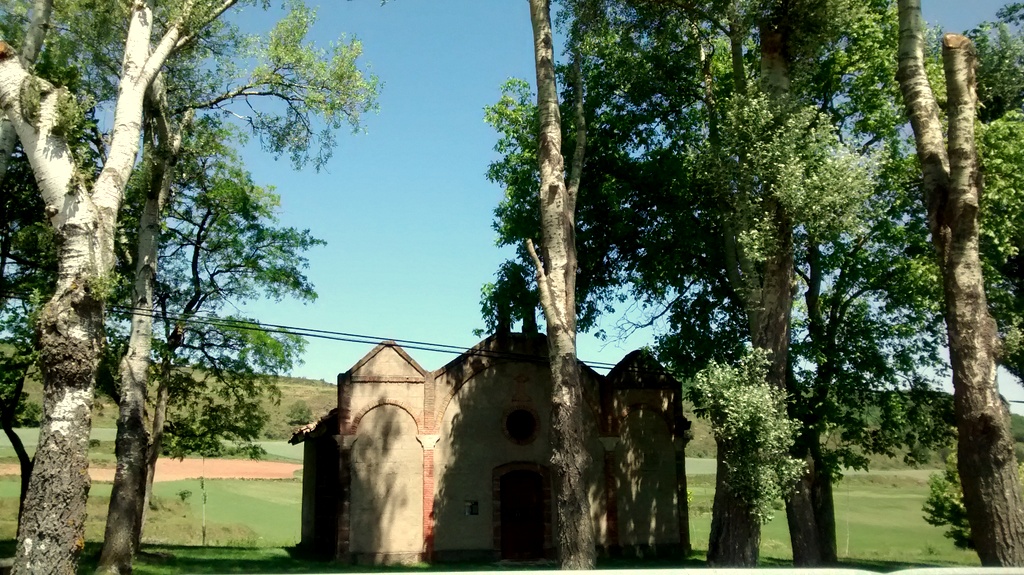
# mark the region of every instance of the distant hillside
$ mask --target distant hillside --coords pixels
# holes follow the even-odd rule
[[[268,399],[264,406],[271,417],[264,431],[264,439],[288,439],[294,428],[319,418],[337,404],[337,389],[335,385],[319,380],[289,377],[281,377],[276,380],[280,393],[280,401],[276,403]],[[118,415],[118,405],[108,396],[98,392],[92,412],[94,428],[115,428]],[[27,396],[27,401],[41,405],[42,401],[42,383],[37,377],[30,377],[26,382],[24,392]],[[300,423],[290,423],[298,420],[294,416],[302,405],[307,406],[309,419]]]
[[[286,377],[279,378],[277,384],[281,393],[280,403],[265,405],[271,419],[264,430],[264,436],[268,439],[289,439],[294,428],[318,419],[337,406],[337,386],[324,381],[299,378]],[[302,404],[308,409],[307,413],[310,417],[301,419],[293,417],[300,412]]]
[[[264,438],[270,440],[287,440],[295,428],[318,419],[337,405],[337,389],[335,385],[321,380],[287,377],[281,377],[276,380],[280,391],[280,401],[276,403],[268,399],[265,407],[271,418],[263,432]],[[716,453],[716,446],[707,422],[695,416],[690,405],[684,402],[684,415],[692,422],[691,439],[686,448],[688,457],[703,458],[714,458]],[[93,411],[93,428],[115,428],[118,412],[117,405],[108,397],[101,394],[97,396]],[[1024,462],[1024,416],[1011,414],[1012,432],[1015,440],[1018,461]],[[887,469],[904,467],[901,458],[871,457],[871,469]],[[33,377],[26,383],[25,390],[30,402],[41,404],[42,388],[40,381]],[[942,465],[942,453],[936,453],[926,467],[938,467]]]

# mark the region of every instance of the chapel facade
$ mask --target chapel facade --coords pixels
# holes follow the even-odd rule
[[[304,444],[301,546],[314,553],[347,562],[380,564],[437,561],[535,560],[554,557],[556,480],[550,461],[551,384],[544,335],[504,334],[492,335],[436,371],[425,371],[403,348],[388,340],[378,345],[338,379],[338,406],[321,420],[296,431],[290,442]],[[585,418],[591,435],[586,447],[594,463],[586,480],[599,551],[611,555],[627,552],[666,554],[690,551],[684,451],[689,423],[682,414],[680,385],[645,352],[631,352],[605,376],[580,363],[586,401]]]

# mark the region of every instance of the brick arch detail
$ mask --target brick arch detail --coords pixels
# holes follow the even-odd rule
[[[551,473],[547,466],[534,462],[511,462],[494,467],[492,471],[492,530],[493,536],[492,543],[494,551],[500,555],[502,547],[501,534],[501,477],[510,472],[523,470],[536,472],[541,476],[542,484],[542,502],[543,510],[544,550],[545,556],[553,552],[554,544],[553,539],[552,496]]]
[[[487,356],[483,356],[474,361],[470,362],[468,369],[469,375],[463,378],[452,388],[447,390],[444,397],[439,404],[440,408],[435,414],[434,421],[434,425],[435,429],[430,431],[435,432],[439,432],[447,410],[452,400],[459,391],[467,384],[480,374],[489,369],[503,363],[509,363],[508,360],[493,359]]]
[[[448,408],[452,400],[462,388],[476,377],[485,371],[498,365],[505,363],[510,363],[509,361],[493,360],[487,361],[491,358],[484,357],[477,366],[472,366],[472,370],[468,377],[463,378],[454,388],[447,391],[440,404],[440,409],[436,414],[434,421],[434,429],[427,432],[439,432],[441,426]],[[585,398],[584,403],[587,405],[596,421],[599,421],[600,411],[600,406]]]
[[[362,408],[351,420],[347,435],[356,435],[362,418],[368,413],[373,410],[388,405],[397,407],[405,412],[413,419],[417,429],[417,434],[423,433],[423,426],[422,417],[417,415],[415,410],[407,403],[401,400],[387,398],[383,398]]]

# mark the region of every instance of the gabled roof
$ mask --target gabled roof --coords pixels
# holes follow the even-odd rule
[[[613,389],[666,389],[679,390],[682,386],[661,363],[657,361],[649,350],[640,349],[628,353],[616,366],[612,368],[606,376],[607,381]]]
[[[386,375],[392,375],[402,377],[407,377],[411,376],[422,377],[427,373],[406,351],[393,340],[385,340],[378,344],[346,372],[350,376],[358,375],[362,372],[371,371],[378,366],[384,366],[387,371]]]
[[[512,361],[546,363],[548,350],[545,334],[505,334],[493,334],[461,354],[433,373],[436,378],[446,373],[457,378],[466,370],[472,370],[482,361]],[[374,381],[418,383],[425,382],[427,373],[396,341],[386,340],[378,344],[346,372],[339,376],[339,386],[344,379],[350,382]],[[680,383],[646,350],[636,350],[626,355],[606,376],[602,376],[584,363],[580,362],[582,375],[597,382],[604,389],[680,389]],[[336,407],[316,422],[296,429],[289,442],[295,444],[320,436],[330,429],[337,429],[338,410]]]
[[[545,334],[499,333],[491,335],[465,351],[434,372],[435,377],[439,377],[446,372],[458,371],[474,359],[487,358],[494,360],[519,361],[541,363],[547,363],[547,341]]]

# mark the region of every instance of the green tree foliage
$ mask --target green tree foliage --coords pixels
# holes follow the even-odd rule
[[[658,338],[658,356],[681,377],[691,377],[710,362],[735,364],[749,345],[748,285],[776,238],[764,213],[767,202],[779,200],[793,219],[796,304],[792,311],[790,374],[787,379],[790,415],[804,423],[795,452],[811,452],[823,482],[835,481],[846,467],[865,468],[871,454],[904,455],[915,461],[949,438],[950,398],[934,391],[933,373],[942,370],[944,337],[936,270],[914,187],[892,54],[898,32],[894,2],[827,2],[829,17],[801,30],[793,45],[790,96],[784,104],[773,104],[755,89],[756,37],[750,31],[757,15],[746,3],[703,11],[677,2],[588,1],[588,33],[581,45],[587,96],[588,154],[578,205],[580,313],[592,323],[627,293],[641,302],[640,325],[667,326]],[[529,135],[533,118],[526,86],[510,83],[487,117],[499,133],[498,154],[487,175],[506,186],[506,197],[495,213],[499,242],[514,245],[536,227],[529,185],[537,177],[531,168],[536,145]],[[530,306],[532,300],[516,300],[520,287],[531,283],[504,263],[493,286],[485,287],[485,314],[498,315],[493,299]],[[753,263],[745,270],[730,259],[729,235],[735,235]]]
[[[785,394],[767,382],[768,360],[763,350],[752,349],[734,366],[713,363],[697,374],[688,392],[688,398],[693,404],[696,415],[709,420],[725,465],[726,476],[724,483],[735,496],[746,504],[750,513],[762,523],[772,520],[775,510],[792,488],[796,479],[803,471],[803,462],[790,456],[789,450],[799,429],[799,423],[787,416]]]
[[[1024,308],[1020,294],[1024,293],[1024,238],[1019,223],[1024,215],[1024,184],[1019,167],[1024,163],[1024,151],[1018,143],[1024,135],[1024,37],[1020,28],[1024,14],[1024,4],[1012,3],[998,11],[996,22],[986,22],[967,32],[978,53],[978,118],[982,123],[977,132],[978,147],[985,179],[980,214],[980,240],[990,312],[997,321],[1004,343],[1000,363],[1020,379],[1024,374],[1024,348],[1022,334],[1024,327]]]
[[[302,425],[310,423],[313,419],[313,414],[306,401],[298,400],[289,406],[286,413],[287,422],[292,425]]]
[[[157,282],[158,320],[164,334],[156,349],[161,362],[175,367],[170,382],[168,450],[179,456],[202,440],[200,452],[211,453],[220,438],[231,440],[258,455],[259,450],[253,445],[268,417],[261,406],[265,394],[278,395],[271,376],[287,372],[302,352],[303,340],[286,332],[264,331],[253,319],[232,315],[213,322],[203,321],[205,315],[220,315],[225,310],[260,298],[314,300],[316,295],[304,272],[308,264],[303,252],[323,244],[307,231],[284,227],[277,224],[278,195],[255,184],[232,148],[231,131],[201,119],[185,148],[173,202],[168,212],[160,257],[161,275]]]
[[[210,27],[201,43],[195,43],[176,56],[175,65],[167,75],[170,113],[177,118],[187,110],[235,123],[255,136],[263,149],[276,157],[287,156],[296,168],[311,164],[318,170],[333,154],[337,132],[344,127],[360,130],[362,115],[377,110],[378,79],[358,66],[363,47],[359,41],[342,36],[327,49],[310,42],[308,36],[317,19],[316,11],[299,0],[290,0],[284,3],[285,14],[267,34],[244,34],[231,22],[219,21]]]
[[[495,149],[501,156],[486,169],[488,179],[505,187],[505,196],[495,211],[494,225],[498,246],[515,246],[516,257],[500,264],[495,281],[484,286],[481,307],[487,330],[493,332],[503,323],[509,326],[522,321],[524,331],[536,331],[536,313],[539,306],[532,263],[523,245],[525,238],[539,238],[539,206],[536,192],[537,168],[537,118],[536,105],[528,83],[513,78],[502,85],[502,96],[496,104],[485,109],[485,120],[500,134]],[[576,241],[579,263],[576,291],[577,313],[577,330],[587,332],[594,328],[600,314],[609,312],[616,295],[614,288],[626,282],[613,258],[614,247],[607,243],[623,236],[619,233],[609,233],[608,226],[615,225],[616,201],[610,194],[600,198],[592,185],[577,200]],[[601,140],[594,140],[587,145],[586,166],[581,177],[587,182],[592,177],[591,166],[602,166],[601,155],[605,145]],[[561,97],[561,102],[574,102],[572,83],[564,80],[566,70],[559,68],[560,84],[566,87]],[[565,127],[564,150],[575,148],[572,123]],[[567,123],[575,114],[567,108],[561,115]],[[595,105],[590,97],[583,103],[588,110]],[[622,222],[623,232],[629,223]]]
[[[670,326],[659,338],[659,355],[687,378],[711,361],[735,362],[743,353],[748,328],[742,295],[729,280],[724,228],[748,222],[742,240],[754,256],[772,240],[758,211],[770,184],[800,224],[794,231],[799,304],[794,310],[791,393],[802,420],[841,449],[829,455],[829,469],[866,465],[868,453],[896,454],[904,447],[947,433],[926,421],[943,421],[941,396],[933,395],[923,366],[938,367],[943,335],[931,253],[912,192],[891,50],[896,34],[895,10],[889,1],[845,4],[817,34],[817,50],[803,49],[793,72],[793,102],[788,109],[773,109],[764,96],[736,97],[727,38],[716,37],[717,23],[650,3],[607,2],[603,19],[592,20],[583,48],[590,138],[579,202],[580,314],[589,326],[610,309],[625,286],[647,309],[641,324],[657,320]],[[500,244],[516,245],[536,229],[535,200],[529,191],[534,179],[533,111],[527,84],[512,80],[485,117],[498,132],[497,159],[487,176],[506,187],[506,196],[494,215]],[[496,283],[486,287],[485,312],[495,318],[494,298],[512,302],[532,278],[508,261],[501,266]],[[715,108],[710,108],[700,85],[709,79]],[[707,137],[713,125],[721,141],[714,149]]]
[[[939,527],[947,527],[944,536],[951,539],[956,547],[963,549],[973,549],[974,545],[964,503],[957,466],[957,459],[955,453],[948,456],[943,472],[929,475],[929,494],[923,506],[924,518],[929,524]],[[1018,475],[1021,481],[1021,488],[1024,489],[1024,464],[1019,464]]]

